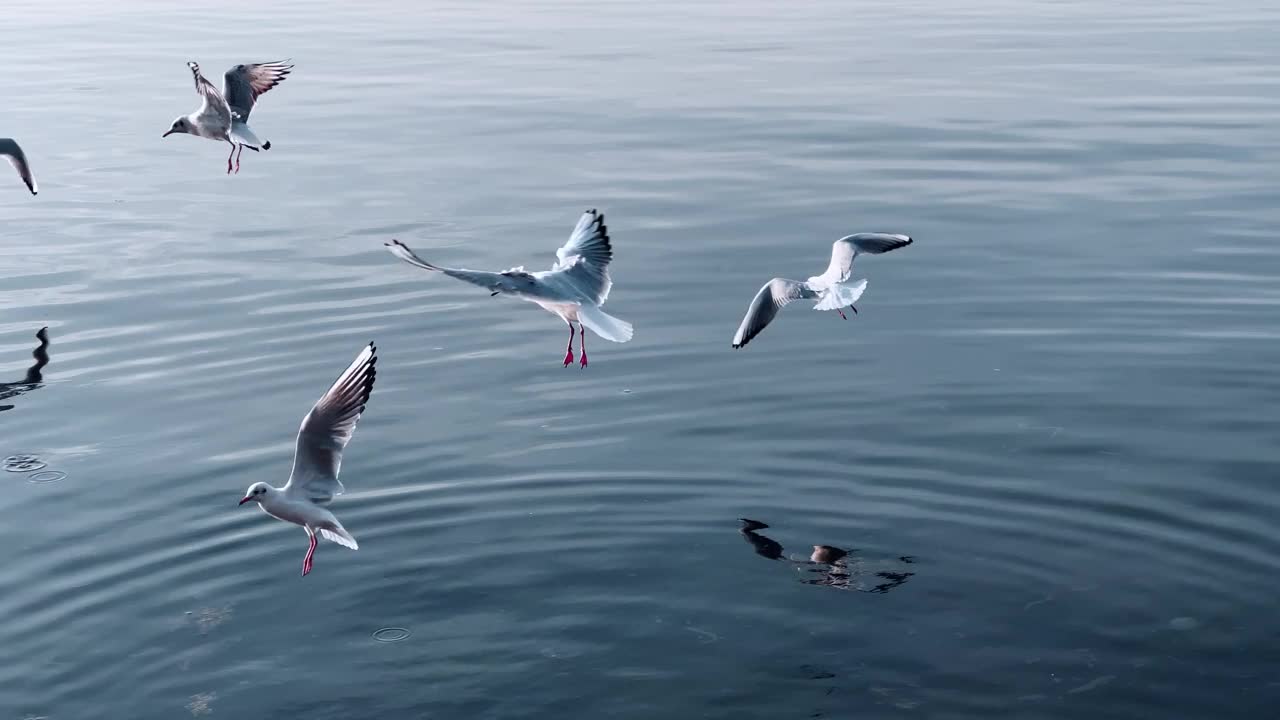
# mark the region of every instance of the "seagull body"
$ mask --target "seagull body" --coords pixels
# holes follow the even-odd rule
[[[38,188],[23,150],[14,140],[7,138],[0,138],[0,155],[5,156],[13,167],[17,170],[21,178],[33,196],[38,193]]]
[[[630,341],[634,333],[631,324],[605,313],[601,308],[607,298],[612,285],[607,269],[612,257],[611,245],[603,215],[594,209],[584,212],[566,244],[557,250],[557,260],[550,271],[526,272],[522,266],[501,272],[474,271],[436,266],[420,258],[398,239],[385,244],[392,254],[410,264],[488,289],[492,295],[505,294],[536,304],[559,317],[569,325],[571,333],[564,363],[565,368],[574,361],[572,347],[576,322],[581,333],[581,368],[588,364],[585,348],[585,329],[590,329],[602,338],[619,343]]]
[[[860,299],[868,282],[864,279],[849,283],[852,264],[857,256],[862,253],[879,254],[912,244],[913,240],[906,235],[882,233],[860,233],[841,238],[833,243],[831,259],[827,270],[821,275],[811,277],[804,281],[775,278],[766,283],[755,296],[732,341],[732,348],[742,348],[774,319],[781,308],[798,299],[816,299],[815,310],[836,310],[842,318],[848,319],[841,310],[846,305],[856,313],[853,303]]]
[[[358,549],[357,541],[324,505],[345,489],[338,478],[343,452],[351,437],[368,400],[375,380],[376,347],[370,342],[303,419],[296,442],[294,463],[290,479],[283,488],[276,488],[264,482],[257,482],[249,487],[239,504],[256,501],[263,511],[276,518],[302,526],[309,537],[309,547],[303,563],[302,576],[310,573],[318,536],[353,550]]]
[[[178,132],[230,143],[232,147],[228,160],[228,175],[232,172],[232,155],[235,159],[234,169],[238,174],[240,155],[246,146],[255,151],[270,149],[272,143],[259,139],[248,124],[249,116],[258,98],[284,80],[293,67],[285,61],[237,65],[225,72],[222,92],[203,76],[197,63],[187,62],[194,76],[196,90],[202,99],[201,107],[191,114],[177,118],[162,138]]]

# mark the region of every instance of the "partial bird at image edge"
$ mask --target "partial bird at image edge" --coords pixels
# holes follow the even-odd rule
[[[20,177],[33,196],[38,194],[38,187],[26,156],[23,150],[16,141],[10,138],[0,138],[0,155],[4,156],[17,171]]]

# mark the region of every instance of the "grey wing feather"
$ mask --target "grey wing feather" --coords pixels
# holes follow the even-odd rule
[[[286,60],[252,64],[240,64],[228,70],[224,75],[224,94],[228,104],[242,122],[247,122],[250,114],[258,98],[284,80],[294,67]]]
[[[223,95],[202,75],[198,63],[192,61],[187,63],[193,74],[196,89],[203,99],[202,107],[197,111],[201,115],[210,114],[214,115],[221,125],[230,128],[232,113],[231,109]]]
[[[611,242],[603,214],[592,208],[583,214],[565,245],[557,250],[557,261],[552,268],[552,273],[562,273],[561,277],[576,291],[595,304],[604,304],[613,285],[607,269],[612,259]]]
[[[557,250],[557,262],[552,269],[558,269],[572,263],[575,257],[602,268],[607,267],[612,259],[612,250],[604,215],[596,210],[592,209],[584,212],[567,242]]]
[[[0,138],[0,155],[6,155],[10,163],[17,171],[33,196],[38,193],[38,188],[23,150],[14,140],[7,138]]]
[[[376,347],[371,342],[359,354],[303,419],[297,439],[292,473],[284,489],[288,493],[299,495],[318,503],[323,503],[345,490],[338,478],[343,452],[354,433],[358,421],[369,399],[376,377]]]
[[[780,278],[774,278],[764,285],[754,298],[735,335],[732,344],[735,349],[743,347],[758,334],[774,319],[781,308],[796,300],[804,298],[814,298],[819,295],[809,287],[807,283]]]
[[[827,269],[821,277],[828,282],[846,282],[850,276],[852,264],[859,253],[880,254],[906,246],[914,241],[908,236],[899,234],[879,233],[859,233],[841,238],[833,243],[831,260]]]
[[[393,255],[407,263],[425,270],[440,272],[451,277],[492,290],[512,290],[516,287],[501,273],[449,268],[437,266],[422,259],[413,252],[408,246],[397,240],[393,240],[384,244]]]

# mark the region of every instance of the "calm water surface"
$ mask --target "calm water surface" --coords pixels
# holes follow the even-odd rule
[[[1276,490],[1280,388],[1280,81],[1279,8],[1270,3],[936,2],[808,3],[562,2],[540,5],[299,2],[216,4],[137,2],[50,4],[23,0],[6,8],[0,133],[23,141],[43,190],[37,199],[0,172],[0,383],[0,455],[32,454],[66,479],[0,471],[0,718],[392,718],[1265,718],[1280,703],[1280,491]],[[632,344],[591,343],[591,368],[561,369],[565,327],[547,313],[398,264],[381,245],[396,236],[437,262],[481,268],[546,265],[583,208],[606,210],[617,250],[609,311],[636,324]],[[298,419],[368,339],[382,347],[378,387],[342,468],[349,493],[334,505],[362,550],[322,545],[311,577],[299,578],[305,534],[235,503],[250,482],[286,480]],[[914,247],[858,262],[871,286],[850,322],[797,305],[743,352],[728,347],[741,313],[764,279],[820,272],[834,237],[864,229],[911,233]],[[291,57],[299,67],[254,113],[254,127],[275,145],[228,178],[218,143],[159,134],[196,105],[184,61],[198,59],[214,78],[233,63]],[[838,566],[804,563],[815,543],[851,551]],[[48,364],[29,382],[36,330],[49,326]],[[737,531],[739,516],[770,524],[753,538]],[[407,640],[378,642],[379,628],[405,628]]]

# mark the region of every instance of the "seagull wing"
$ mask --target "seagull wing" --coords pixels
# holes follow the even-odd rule
[[[859,233],[841,238],[833,243],[831,259],[827,270],[820,276],[825,283],[845,282],[850,278],[852,264],[859,253],[880,254],[906,246],[914,241],[908,236],[899,234],[879,233]]]
[[[202,75],[198,63],[192,61],[187,63],[193,74],[196,89],[203,101],[198,113],[201,118],[208,118],[210,122],[218,123],[218,127],[229,128],[231,123],[232,113],[231,109],[223,95]]]
[[[779,278],[774,278],[764,285],[755,296],[733,339],[732,347],[741,348],[762,331],[775,317],[780,309],[793,301],[804,298],[813,298],[818,296],[807,283]]]
[[[612,250],[604,215],[596,210],[592,209],[583,213],[566,243],[556,251],[557,261],[553,266],[553,270],[572,263],[576,258],[602,268],[606,268],[612,259]]]
[[[605,303],[612,285],[607,269],[612,259],[611,243],[603,214],[593,209],[584,212],[567,242],[556,252],[557,260],[549,273],[539,273],[540,279],[549,280],[554,285],[566,284],[572,292],[597,305]]]
[[[394,239],[384,244],[393,255],[407,263],[425,270],[440,272],[448,276],[494,291],[514,291],[516,286],[512,278],[506,276],[517,273],[523,274],[522,270],[518,268],[502,273],[440,267],[421,259],[408,246]]]
[[[4,155],[18,172],[21,178],[33,195],[38,194],[38,188],[23,150],[14,140],[6,138],[0,138],[0,155]]]
[[[317,503],[325,503],[345,490],[338,479],[343,451],[350,440],[371,393],[376,376],[376,347],[370,342],[304,417],[297,437],[293,470],[283,492],[296,497],[305,498]]]
[[[240,122],[247,123],[250,114],[258,98],[284,80],[294,67],[287,60],[262,63],[236,65],[224,74],[223,94],[232,110],[236,113]]]

